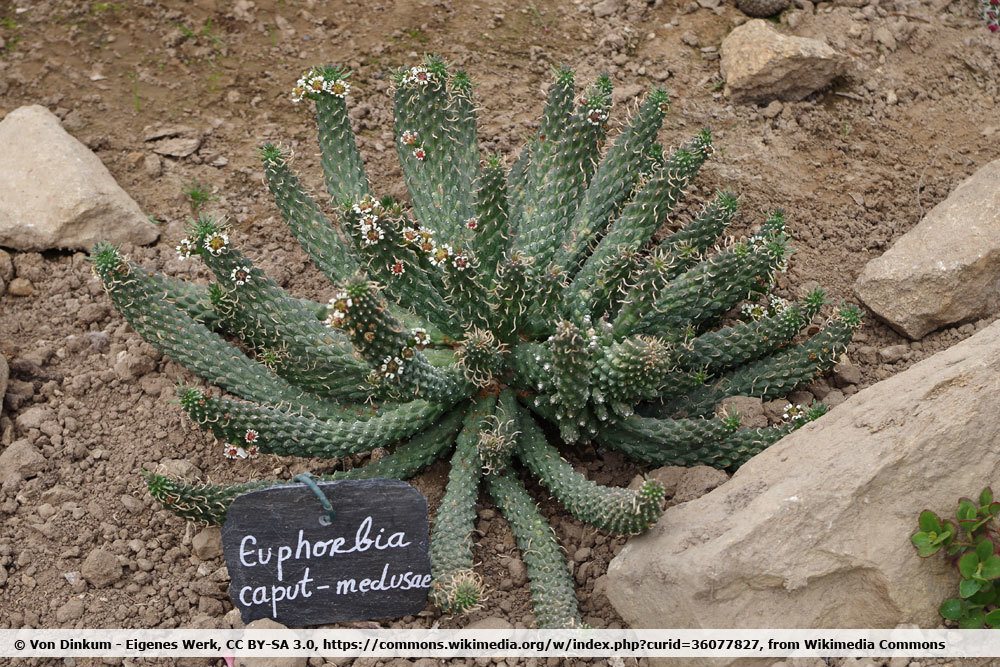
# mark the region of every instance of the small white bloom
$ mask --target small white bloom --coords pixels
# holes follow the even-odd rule
[[[251,280],[251,268],[247,266],[243,266],[234,268],[231,273],[231,278],[235,285],[240,286],[244,285]]]
[[[213,256],[217,256],[223,253],[226,249],[229,242],[228,235],[221,233],[216,233],[205,238],[204,245],[205,249],[209,251]]]
[[[178,255],[181,259],[189,259],[195,251],[195,244],[190,238],[183,238],[176,248]]]

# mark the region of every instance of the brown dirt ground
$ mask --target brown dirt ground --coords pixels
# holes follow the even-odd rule
[[[41,103],[57,113],[70,131],[90,146],[144,210],[161,222],[162,238],[154,247],[129,249],[148,268],[197,279],[207,274],[174,256],[190,211],[182,190],[196,181],[211,187],[209,210],[229,216],[239,242],[292,292],[325,301],[329,289],[280,222],[263,185],[255,148],[268,139],[293,148],[298,170],[315,190],[321,183],[310,115],[288,103],[289,88],[304,68],[319,63],[345,63],[354,70],[353,113],[369,172],[379,191],[401,195],[401,172],[386,150],[393,145],[387,72],[431,51],[468,70],[476,83],[484,148],[512,155],[533,130],[553,66],[568,63],[583,81],[608,70],[616,82],[617,118],[643,89],[660,84],[669,90],[674,104],[661,138],[674,146],[703,126],[713,128],[719,153],[704,170],[692,202],[725,185],[742,194],[741,232],[774,206],[786,209],[797,247],[784,286],[789,295],[817,281],[838,301],[852,300],[851,286],[866,261],[882,252],[966,176],[996,156],[999,43],[979,25],[972,1],[851,0],[791,10],[782,16],[786,31],[823,38],[855,59],[856,69],[833,90],[783,107],[775,117],[754,106],[733,106],[721,92],[717,46],[743,17],[730,3],[623,0],[612,16],[596,19],[589,2],[470,0],[383,1],[95,2],[23,0],[0,3],[0,116],[24,104]],[[154,352],[110,308],[82,253],[15,253],[16,274],[32,281],[33,296],[0,296],[0,350],[12,363],[12,378],[0,427],[3,446],[27,437],[48,459],[42,475],[0,490],[0,564],[8,574],[0,589],[0,627],[168,627],[223,624],[228,605],[221,560],[200,561],[191,552],[193,530],[149,500],[137,471],[168,459],[185,459],[215,481],[294,475],[308,465],[275,458],[233,464],[219,456],[210,438],[186,421],[174,400],[174,385],[192,377]],[[518,558],[507,525],[484,503],[476,556],[494,593],[481,611],[465,619],[441,618],[431,611],[393,623],[395,627],[461,626],[488,616],[526,624],[532,618],[526,588],[511,581],[509,563]],[[615,627],[621,622],[601,592],[606,565],[623,544],[567,519],[548,500],[542,503],[570,557],[587,547],[575,569],[584,617],[595,627]],[[930,334],[892,365],[880,361],[879,349],[906,341],[869,317],[849,353],[869,385],[969,335],[985,321]],[[143,128],[169,124],[188,124],[204,138],[199,151],[183,159],[153,158]],[[87,555],[98,546],[116,555],[125,568],[121,580],[103,590],[71,583]],[[601,482],[625,485],[641,469],[612,454],[587,450],[576,461]],[[414,482],[435,504],[441,497],[447,467],[440,463]],[[21,429],[13,420],[31,407],[43,408],[41,428]],[[892,51],[872,39],[876,28],[888,28],[898,44]],[[83,615],[66,619],[65,604],[74,597],[83,601]]]

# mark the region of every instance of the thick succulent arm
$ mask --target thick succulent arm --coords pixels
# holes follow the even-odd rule
[[[552,529],[518,478],[511,471],[487,478],[488,490],[493,500],[511,527],[526,567],[537,624],[541,628],[568,628],[581,627],[582,623],[577,603],[575,589],[561,548],[555,538]]]
[[[657,244],[657,248],[671,256],[672,269],[671,276],[677,275],[691,266],[716,243],[735,216],[738,209],[738,200],[734,195],[721,191],[702,210],[698,215],[685,226],[664,238]]]
[[[321,162],[326,188],[332,199],[336,201],[357,199],[369,193],[369,184],[351,125],[345,98],[351,85],[347,82],[348,72],[338,67],[324,67],[313,70],[314,75],[321,76],[329,90],[314,94]]]
[[[826,411],[821,405],[804,412],[802,418],[781,425],[748,429],[735,428],[732,420],[714,419],[660,419],[634,416],[604,428],[597,436],[597,441],[603,445],[621,451],[634,459],[660,466],[669,465],[684,466],[709,465],[717,468],[736,469],[748,460],[802,425],[817,418]]]
[[[613,276],[601,275],[609,268],[614,269],[617,265],[612,258],[640,250],[652,237],[663,221],[674,209],[709,153],[711,145],[709,135],[694,140],[686,147],[675,151],[667,162],[636,194],[626,205],[574,277],[566,297],[575,301],[606,303],[612,293],[622,287],[624,280],[613,281]]]
[[[558,324],[556,333],[551,336],[547,343],[552,370],[552,406],[562,438],[569,444],[578,440],[580,435],[581,418],[588,404],[594,359],[594,348],[589,334],[570,322],[564,320]]]
[[[433,423],[450,405],[417,400],[383,408],[373,414],[343,415],[340,419],[321,419],[296,411],[292,407],[238,401],[226,398],[205,397],[199,390],[187,389],[181,391],[181,404],[192,420],[213,433],[219,440],[243,446],[254,444],[264,453],[308,457],[335,458],[386,446],[415,434]]]
[[[431,598],[445,613],[461,613],[478,605],[482,601],[483,591],[481,579],[473,570],[472,537],[476,515],[475,505],[478,495],[482,469],[478,449],[479,438],[486,421],[495,411],[496,397],[479,398],[468,411],[457,439],[444,496],[437,510],[432,528],[430,553],[433,579]]]
[[[646,481],[639,490],[607,487],[594,483],[578,472],[550,445],[530,414],[520,409],[520,432],[515,449],[518,459],[551,491],[553,495],[574,517],[603,531],[619,534],[636,534],[644,532],[662,514],[663,486],[654,481]]]
[[[173,513],[190,521],[206,524],[224,524],[228,508],[236,497],[250,491],[293,483],[287,480],[261,480],[231,485],[198,483],[168,477],[150,472],[145,472],[146,483],[151,495]],[[434,425],[396,448],[394,452],[360,467],[317,476],[319,481],[384,478],[407,480],[437,460],[451,447],[465,412],[465,408],[457,408],[446,415]]]
[[[287,402],[297,404],[319,416],[337,414],[342,409],[337,405],[308,394],[290,384],[262,365],[257,363],[169,300],[157,281],[142,269],[121,256],[117,249],[107,244],[97,244],[92,255],[95,270],[116,307],[138,334],[161,352],[205,380],[247,400],[263,402]]]
[[[287,155],[273,145],[265,145],[262,151],[265,179],[281,215],[303,249],[323,274],[333,282],[340,282],[353,274],[359,269],[359,262],[349,240],[340,229],[329,221],[316,202],[305,190],[298,178],[289,167]]]
[[[845,351],[860,323],[860,314],[855,307],[846,307],[817,334],[801,343],[791,346],[758,360],[742,366],[722,376],[712,384],[690,392],[687,396],[669,401],[655,410],[658,415],[665,416],[684,414],[691,416],[709,414],[718,402],[728,396],[754,396],[766,399],[781,398],[799,386],[830,370]]]
[[[457,367],[442,369],[433,367],[420,349],[426,344],[426,332],[407,331],[390,312],[381,296],[379,287],[362,274],[358,274],[343,285],[331,302],[329,324],[347,334],[358,351],[376,369],[370,379],[371,384],[387,394],[418,397],[441,402],[456,401],[466,395],[468,387]]]
[[[567,239],[555,258],[557,266],[572,275],[592,244],[602,235],[612,219],[620,210],[626,200],[633,192],[642,172],[641,166],[647,161],[647,148],[654,143],[668,105],[668,96],[661,90],[656,90],[646,97],[638,111],[630,120],[629,124],[616,139],[601,162],[573,219]]]
[[[466,222],[466,231],[465,235],[472,253],[478,263],[477,277],[485,289],[492,289],[497,266],[502,258],[506,245],[509,219],[508,190],[503,168],[499,157],[491,156],[486,162],[476,182],[476,218]]]
[[[547,151],[546,155],[536,154],[533,160],[535,170],[533,183],[525,203],[523,218],[513,242],[513,248],[531,257],[540,269],[546,267],[559,247],[569,223],[579,206],[598,162],[599,147],[606,133],[606,121],[611,101],[611,83],[607,77],[600,77],[597,82],[587,93],[583,102],[575,112],[562,118],[562,136],[548,137],[538,147],[538,154]]]
[[[472,196],[475,172],[466,173],[469,146],[460,143],[469,139],[469,117],[458,115],[457,105],[467,105],[469,91],[458,92],[450,89],[448,71],[441,59],[429,58],[424,66],[401,71],[396,76],[395,106],[396,146],[403,174],[416,216],[422,225],[435,231],[446,241],[455,239],[460,226],[474,215]],[[456,93],[462,96],[462,102],[455,101]]]
[[[783,233],[766,230],[746,241],[740,241],[711,257],[705,259],[659,288],[640,282],[626,295],[625,301],[614,323],[616,335],[644,332],[664,335],[676,339],[691,335],[703,324],[721,316],[749,295],[766,291],[773,273],[783,266],[787,252],[787,240]]]
[[[575,100],[575,73],[570,69],[562,66],[556,74],[556,78],[549,90],[547,101],[543,111],[538,133],[529,144],[525,147],[512,167],[509,176],[511,233],[519,233],[527,210],[537,198],[538,183],[551,166],[551,158],[554,148],[563,137],[566,130],[565,119],[573,115]]]
[[[212,295],[215,311],[221,317],[224,328],[255,349],[259,358],[266,358],[275,372],[293,384],[319,395],[352,400],[365,400],[363,386],[371,369],[355,352],[348,338],[340,332],[323,325],[315,310],[308,310],[299,299],[292,298],[230,242],[226,230],[212,220],[202,219],[197,222],[190,238],[202,259],[219,281]]]
[[[812,319],[818,312],[824,301],[823,293],[819,289],[799,304],[779,305],[776,310],[757,319],[751,319],[726,327],[701,334],[678,349],[676,354],[677,362],[681,367],[715,373],[732,368],[767,355],[789,343]]]

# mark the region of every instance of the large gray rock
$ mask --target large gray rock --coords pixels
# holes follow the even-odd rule
[[[157,239],[158,231],[139,207],[117,183],[97,156],[63,129],[57,117],[43,107],[33,104],[11,111],[0,123],[0,144],[3,148],[3,166],[0,173],[0,245],[20,250],[35,251],[58,248],[89,250],[96,241],[105,240],[117,243],[149,244]]]
[[[784,35],[776,30],[769,22],[761,19],[754,19],[734,29],[721,43],[721,72],[725,80],[727,93],[734,101],[763,103],[773,100],[799,100],[826,87],[836,78],[846,72],[849,61],[824,42],[814,39]]]
[[[787,627],[798,628],[891,628],[903,623],[937,628],[939,602],[956,594],[957,574],[943,558],[919,559],[909,540],[920,511],[928,507],[940,513],[953,512],[959,497],[977,494],[986,484],[1000,480],[1000,458],[996,454],[1000,427],[1000,321],[958,345],[922,361],[906,371],[866,389],[749,461],[725,484],[699,499],[669,508],[648,534],[630,540],[609,566],[607,595],[620,615],[634,627],[663,628]]]
[[[996,160],[983,167],[963,182],[943,201],[936,206],[911,230],[898,239],[887,252],[867,264],[855,285],[855,293],[875,314],[901,333],[916,340],[937,328],[995,313],[1000,304],[1000,160]]]

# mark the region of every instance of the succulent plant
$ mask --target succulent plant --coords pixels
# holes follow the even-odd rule
[[[321,205],[292,171],[289,153],[270,143],[261,150],[265,177],[278,209],[309,257],[333,284],[328,305],[287,294],[232,242],[234,233],[222,222],[202,216],[177,248],[183,256],[198,255],[216,277],[207,289],[143,270],[105,243],[94,250],[94,267],[118,309],[142,337],[228,395],[182,387],[179,403],[194,421],[215,435],[231,458],[270,454],[336,459],[385,447],[393,450],[365,465],[322,475],[323,479],[387,477],[406,479],[440,458],[450,455],[450,475],[432,530],[433,601],[445,612],[463,612],[483,600],[483,581],[473,568],[472,539],[480,490],[484,488],[510,523],[525,558],[538,625],[561,628],[581,623],[573,587],[560,546],[524,485],[532,476],[575,517],[610,533],[640,534],[660,516],[665,491],[653,480],[633,489],[604,487],[586,479],[560,453],[586,445],[616,449],[646,464],[736,467],[823,410],[806,408],[778,426],[743,429],[737,415],[715,416],[718,401],[734,394],[775,399],[830,368],[843,352],[860,318],[856,308],[844,307],[810,337],[800,334],[825,305],[821,291],[792,304],[773,295],[774,277],[785,265],[788,250],[783,215],[775,211],[750,237],[736,241],[722,236],[737,212],[737,197],[721,192],[673,232],[657,237],[665,221],[682,218],[680,200],[712,149],[707,130],[669,153],[656,141],[669,100],[662,90],[651,91],[605,149],[612,85],[604,75],[580,94],[570,69],[557,71],[538,130],[508,170],[499,155],[480,156],[471,81],[435,57],[395,75],[395,143],[410,202],[376,197],[364,170],[347,114],[348,72],[336,67],[313,68],[298,82],[292,99],[314,102],[328,200]],[[198,522],[220,523],[236,495],[281,482],[272,479],[222,486],[146,474],[152,495],[179,516]]]

